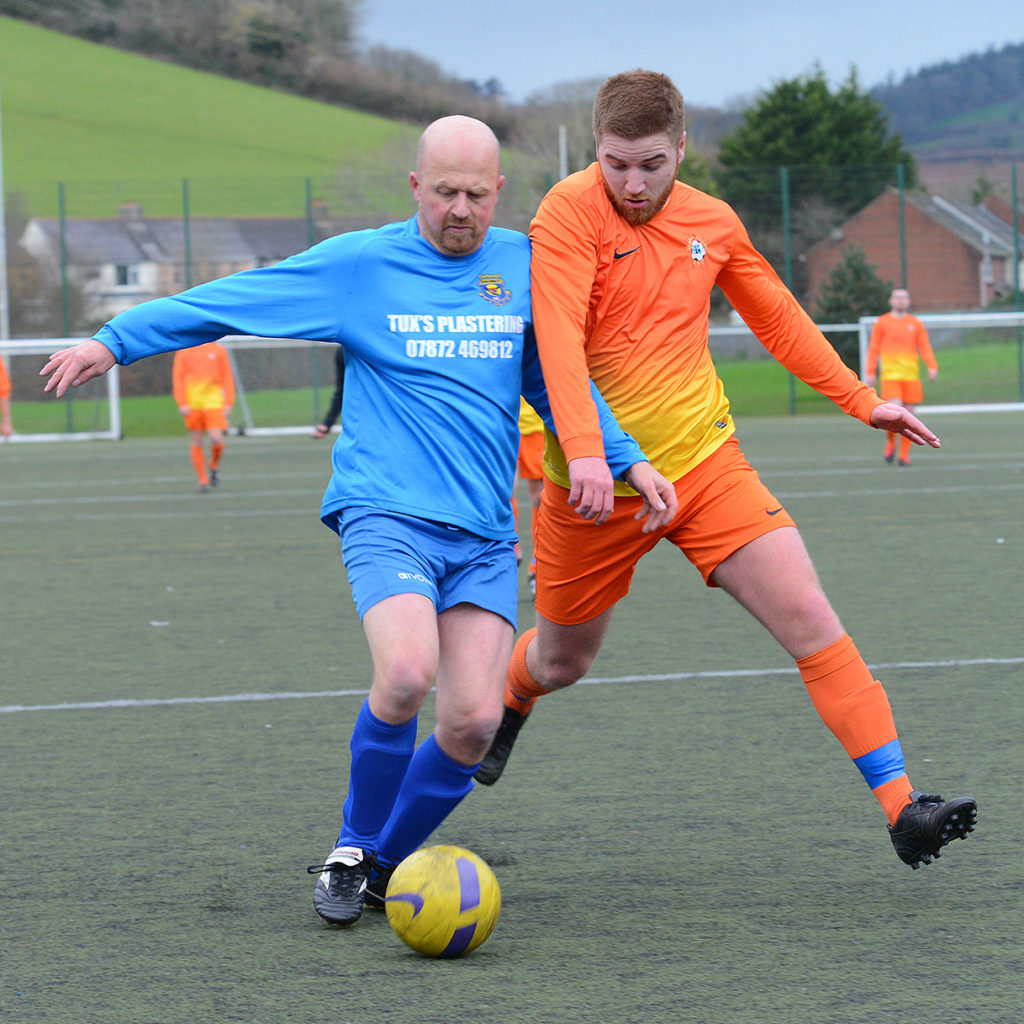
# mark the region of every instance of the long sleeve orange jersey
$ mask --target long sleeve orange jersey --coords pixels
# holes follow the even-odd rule
[[[546,461],[551,478],[568,486],[566,459],[603,454],[597,415],[588,392],[587,375],[593,379],[623,428],[633,435],[656,469],[675,481],[720,446],[734,431],[729,404],[707,348],[710,293],[716,283],[770,353],[797,376],[864,422],[881,400],[849,370],[751,242],[738,217],[727,204],[677,181],[663,209],[649,223],[634,228],[618,215],[604,191],[597,163],[555,185],[544,199],[532,223],[532,297],[538,345],[561,448],[550,436]],[[633,493],[625,484],[616,484],[616,493]]]
[[[6,367],[2,358],[0,358],[0,398],[9,398],[11,394],[11,385],[8,373]]]
[[[235,399],[235,388],[227,350],[216,341],[177,351],[173,363],[173,397],[180,408],[186,406],[193,410],[210,410],[233,406]]]
[[[924,324],[915,316],[908,314],[898,317],[890,312],[879,317],[872,329],[867,356],[867,371],[873,374],[881,358],[880,379],[903,380],[919,380],[919,356],[930,370],[937,371],[938,367]]]

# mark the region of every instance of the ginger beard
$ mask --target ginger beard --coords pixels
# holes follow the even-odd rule
[[[633,206],[628,204],[614,193],[606,180],[602,176],[602,183],[607,196],[612,205],[623,219],[633,227],[639,227],[649,222],[665,205],[674,186],[675,180],[673,174],[673,178],[658,196],[654,196],[649,193],[638,196],[628,196],[631,202],[644,202],[643,206]]]

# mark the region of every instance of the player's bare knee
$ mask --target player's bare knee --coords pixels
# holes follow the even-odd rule
[[[549,690],[556,690],[570,686],[584,676],[589,669],[594,658],[579,653],[566,651],[545,659],[542,663],[540,683]]]
[[[437,728],[438,740],[444,750],[455,759],[467,764],[475,763],[481,760],[490,746],[501,720],[502,706],[499,702],[496,706],[481,707],[439,723]]]
[[[377,673],[374,682],[374,691],[379,702],[386,706],[391,715],[398,720],[406,720],[417,713],[434,682],[434,673],[432,669],[414,660],[390,664],[386,670]]]
[[[820,589],[815,588],[793,595],[793,599],[777,608],[779,626],[771,631],[793,657],[802,657],[816,653],[835,641],[843,633],[843,628],[826,596]]]

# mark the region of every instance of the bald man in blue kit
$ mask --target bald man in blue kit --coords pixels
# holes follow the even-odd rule
[[[113,366],[233,334],[310,339],[341,344],[345,350],[345,426],[332,451],[333,468],[320,516],[341,538],[344,561],[374,665],[372,686],[352,732],[350,778],[340,834],[326,862],[315,867],[314,907],[328,925],[352,925],[367,902],[379,908],[391,869],[422,843],[471,790],[477,769],[501,718],[504,680],[516,626],[517,581],[511,499],[517,455],[520,394],[553,426],[532,330],[528,241],[523,234],[490,226],[502,181],[497,140],[486,124],[458,115],[436,121],[423,133],[410,183],[418,213],[405,222],[334,237],[275,266],[245,272],[127,310],[101,329],[94,340],[55,354],[42,372],[57,396]],[[646,499],[641,530],[655,529],[674,509],[674,491],[619,426],[594,388],[606,457],[574,460],[571,502],[582,516],[600,521],[610,512],[611,477],[625,480]],[[437,726],[417,747],[417,713],[435,683]]]

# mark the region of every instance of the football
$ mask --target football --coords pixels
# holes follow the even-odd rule
[[[397,866],[388,884],[386,894],[386,913],[393,930],[410,947],[423,956],[437,958],[458,958],[470,952],[482,944],[492,932],[500,913],[501,899],[499,884],[489,865],[474,852],[455,846],[434,846],[417,850]]]

